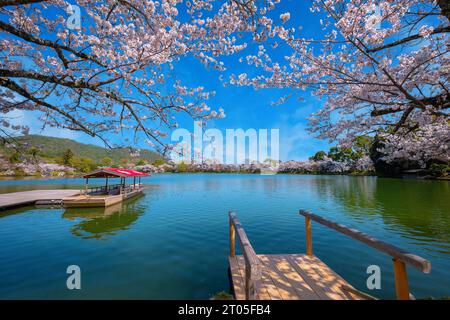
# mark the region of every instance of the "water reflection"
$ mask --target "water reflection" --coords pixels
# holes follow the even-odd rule
[[[446,253],[450,252],[450,202],[448,196],[450,192],[450,183],[443,181],[418,181],[368,177],[348,177],[342,176],[333,178],[333,183],[324,179],[318,179],[314,181],[317,195],[325,201],[331,197],[343,206],[343,211],[354,219],[366,223],[368,217],[381,218],[384,224],[391,230],[400,231],[406,237],[417,240],[419,237],[426,242],[441,242],[438,251]]]
[[[313,183],[317,190],[317,194],[327,201],[329,197],[331,197],[340,202],[345,208],[347,213],[355,218],[360,218],[363,213],[365,217],[369,214],[377,212],[380,209],[379,204],[376,199],[376,194],[378,179],[375,177],[359,177],[337,176],[333,176],[332,179],[321,178],[312,180]],[[362,212],[360,208],[367,209]]]
[[[450,190],[450,184],[444,181],[440,182],[432,181],[414,181],[387,179],[379,179],[376,190],[376,201],[383,204],[383,209],[380,213],[386,225],[400,225],[409,230],[405,236],[412,238],[424,237],[431,241],[442,242],[446,244],[446,251],[450,253],[450,201],[448,197]]]
[[[104,239],[108,236],[116,235],[120,231],[129,229],[131,225],[135,223],[140,216],[144,214],[145,208],[146,207],[139,204],[139,199],[133,199],[128,201],[104,208],[67,208],[63,213],[62,217],[69,220],[74,220],[81,219],[80,222],[72,226],[70,230],[73,235],[86,239]]]

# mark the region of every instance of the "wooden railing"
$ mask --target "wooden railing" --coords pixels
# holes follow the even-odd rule
[[[103,186],[105,185],[92,187],[82,190],[81,189],[81,194],[93,195],[93,194],[110,192],[112,190],[116,189],[120,189],[121,184],[112,184],[114,185]]]
[[[237,233],[238,240],[245,262],[245,290],[246,300],[255,300],[257,296],[257,292],[261,285],[261,264],[241,224],[237,218],[234,212],[229,212],[230,257],[235,257],[235,237]]]
[[[121,188],[121,193],[125,194],[123,195],[126,196],[128,194],[133,192],[142,188],[143,184],[141,183],[140,185],[139,183],[137,184],[126,185],[122,190]]]
[[[82,190],[81,189],[81,194],[93,195],[98,194],[108,194],[113,190],[117,190],[117,195],[122,194],[126,194],[142,188],[143,184],[141,183],[142,184],[129,185],[125,185],[125,187],[121,184],[116,184],[105,186],[98,186],[92,187]]]
[[[398,300],[409,300],[410,296],[407,273],[406,270],[406,264],[412,265],[419,270],[425,273],[429,273],[431,270],[431,263],[427,260],[419,256],[407,252],[399,248],[380,240],[374,238],[357,230],[349,228],[340,224],[331,221],[324,218],[308,212],[300,209],[299,214],[305,217],[306,245],[306,254],[312,256],[312,248],[311,219],[319,223],[346,235],[354,239],[364,243],[371,247],[376,249],[389,255],[393,258],[393,262],[395,278],[396,294]]]

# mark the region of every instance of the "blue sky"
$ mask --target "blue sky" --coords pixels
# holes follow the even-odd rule
[[[308,115],[317,110],[321,107],[321,102],[307,92],[295,91],[293,98],[281,105],[271,105],[271,102],[276,101],[283,95],[290,93],[290,90],[255,90],[250,87],[225,86],[219,79],[220,72],[208,70],[192,57],[188,57],[176,63],[175,74],[178,79],[182,80],[183,84],[189,86],[204,86],[206,91],[216,91],[216,96],[210,99],[209,104],[214,109],[221,107],[225,110],[226,115],[225,119],[215,120],[208,124],[208,128],[217,128],[225,132],[225,129],[269,129],[276,128],[280,130],[280,157],[283,161],[292,159],[299,160],[304,160],[319,150],[327,150],[330,146],[326,141],[315,139],[306,131]],[[321,31],[318,17],[309,11],[309,1],[295,1],[283,0],[272,15],[277,21],[279,14],[289,11],[292,19],[285,26],[295,27],[298,33],[299,25],[303,26],[301,32],[302,36],[318,36]],[[54,128],[42,128],[42,124],[37,120],[38,114],[29,112],[15,111],[10,115],[15,117],[15,121],[30,126],[30,133],[69,138],[81,142],[102,145],[101,141],[82,133]],[[227,79],[227,74],[232,73],[239,74],[244,72],[250,74],[257,72],[254,68],[238,62],[239,55],[224,58],[227,70],[223,78]],[[125,137],[132,139],[125,131],[122,135],[110,137],[111,141],[121,144]],[[193,131],[193,125],[191,120],[183,119],[180,123],[181,127]],[[244,56],[253,52],[257,44],[252,44],[242,52]],[[282,61],[284,55],[289,52],[277,49],[277,59]],[[137,147],[145,147],[144,142],[139,142]],[[295,97],[302,97],[305,101],[299,102]]]

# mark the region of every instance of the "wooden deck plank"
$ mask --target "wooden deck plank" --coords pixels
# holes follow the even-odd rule
[[[319,272],[312,266],[310,260],[304,259],[304,255],[299,255],[295,257],[295,259],[300,267],[315,284],[325,293],[328,299],[335,300],[341,300],[345,299],[340,292],[336,292],[333,288],[336,284],[335,279],[329,278],[323,278]]]
[[[324,290],[327,296],[334,300],[349,300],[360,299],[354,295],[353,295],[348,292],[341,289],[341,285],[347,285],[351,287],[349,284],[334,272],[324,263],[321,260],[314,256],[302,255],[293,255],[293,257],[299,264],[302,268],[304,270],[308,273],[311,278],[315,279],[318,286]],[[319,279],[321,281],[316,281]]]
[[[316,293],[320,300],[328,300],[331,298],[327,295],[326,291],[321,286],[317,285],[317,279],[314,279],[310,277],[308,272],[305,272],[301,266],[294,258],[292,255],[286,255],[288,260],[292,263],[291,264],[296,271],[302,276],[312,289]]]
[[[52,200],[59,201],[66,197],[75,195],[79,194],[80,190],[66,189],[62,189],[58,190],[34,190],[8,193],[0,194],[0,210],[5,210],[16,207],[28,205],[33,205],[37,201],[50,201]]]
[[[263,286],[259,289],[261,289],[258,293],[258,299],[263,300],[271,300],[271,295],[270,295],[264,282],[260,284]],[[240,271],[243,276],[244,282],[245,284],[245,261],[243,256],[238,256],[237,260],[238,262]]]
[[[320,297],[318,295],[311,287],[302,276],[303,275],[299,274],[291,264],[291,261],[288,260],[285,255],[270,255],[269,257],[273,262],[278,270],[280,270],[292,285],[297,293],[299,300],[320,300]]]
[[[269,272],[268,272],[267,268],[262,268],[262,281],[268,292],[271,298],[271,300],[283,300],[282,296],[280,292],[271,277]]]
[[[267,268],[262,268],[262,284],[265,290],[264,295],[265,295],[265,299],[276,300],[282,300],[282,297],[276,286],[272,280],[269,273]],[[243,269],[239,269],[239,278],[242,279],[241,283],[242,287],[242,291],[244,292],[243,296],[245,299],[245,280],[244,271],[240,272],[240,270],[245,270],[245,262],[243,257],[238,255],[237,259],[239,262],[239,267],[243,265]]]
[[[348,299],[353,300],[361,300],[361,297],[348,291],[342,289],[343,285],[354,289],[354,287],[352,286],[344,279],[329,267],[322,261],[318,257],[314,256],[310,257],[306,255],[302,255],[307,259],[309,259],[312,266],[317,270],[331,278],[334,278],[337,285],[332,289],[336,288],[340,292]]]
[[[238,264],[240,272],[241,275],[243,280],[244,286],[244,298],[245,296],[245,261],[243,256],[238,256],[237,259]],[[263,283],[261,289],[260,287],[257,293],[257,299],[260,300],[271,300],[271,297],[267,291],[267,290]]]
[[[327,300],[362,299],[362,297],[342,289],[343,285],[354,288],[332,270],[328,266],[315,256],[310,257],[302,254],[292,254],[290,255],[257,255],[262,267],[262,286],[258,292],[257,299],[264,300],[274,300],[278,299],[289,300]],[[229,259],[232,283],[235,294],[235,298],[239,300],[245,299],[245,264],[243,256],[237,256]]]
[[[332,286],[332,290],[340,293],[345,299],[356,300],[361,300],[360,296],[353,294],[348,291],[342,289],[343,286],[347,286],[354,289],[351,285],[335,272],[330,268],[322,261],[318,257],[314,256],[310,257],[311,256],[304,255],[303,257],[310,260],[310,263],[312,266],[319,274],[327,279],[332,279],[336,284]]]
[[[269,255],[258,255],[262,263],[265,267],[272,280],[278,289],[281,295],[283,300],[298,300],[299,296],[294,287],[287,277],[283,273],[283,272],[278,269],[273,261]]]
[[[239,300],[245,300],[245,290],[244,279],[241,275],[238,264],[237,259],[237,257],[229,257],[229,263],[230,271],[234,294],[236,299]]]

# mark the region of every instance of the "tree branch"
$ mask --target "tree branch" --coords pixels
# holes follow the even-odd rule
[[[370,53],[376,52],[402,44],[415,40],[422,38],[424,37],[418,34],[415,34],[402,39],[401,39],[385,45],[373,48],[367,49],[367,52]],[[444,27],[443,26],[435,28],[431,34],[446,33],[450,32],[450,26],[446,26]]]
[[[64,50],[74,54],[80,58],[91,61],[103,67],[108,67],[96,58],[82,52],[74,50],[73,48],[53,42],[49,40],[38,38],[22,30],[20,30],[11,25],[4,22],[0,20],[0,30],[2,30],[10,33],[29,42],[31,42],[42,46],[46,46],[52,48],[58,53],[58,51]]]
[[[83,131],[94,137],[96,136],[95,132],[94,132],[85,126],[68,113],[50,104],[35,97],[26,90],[13,81],[4,78],[0,78],[0,85],[13,91],[30,100],[37,104],[57,112],[71,121],[76,125]]]
[[[46,0],[0,0],[0,7],[10,6],[14,6],[25,5],[35,3],[43,2]]]

